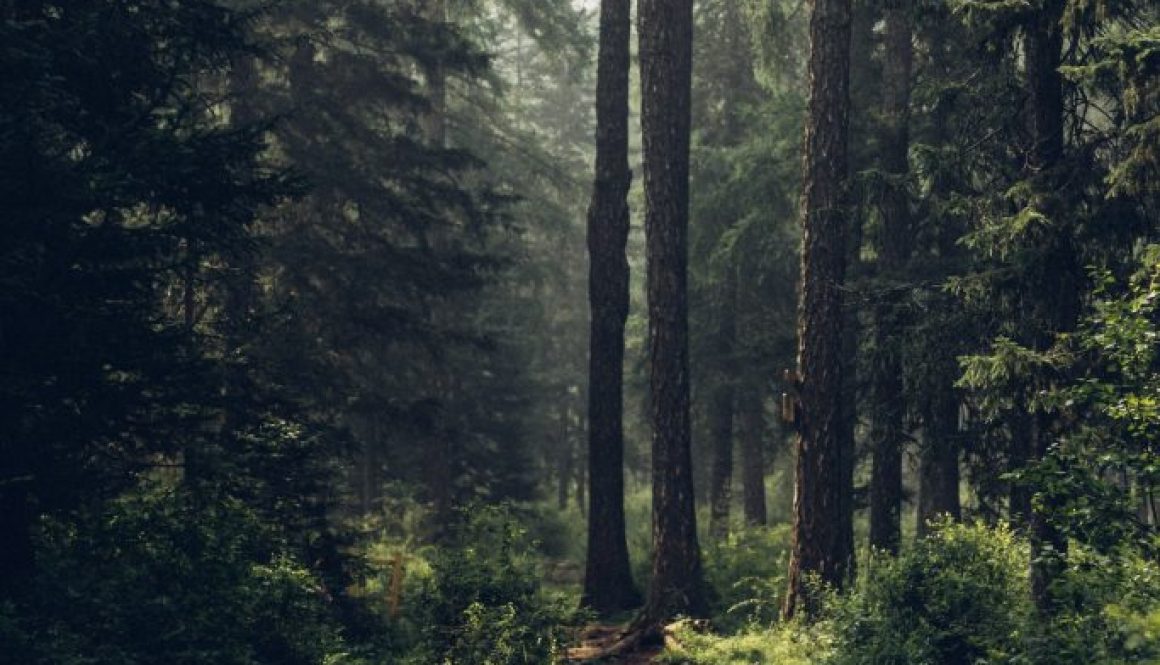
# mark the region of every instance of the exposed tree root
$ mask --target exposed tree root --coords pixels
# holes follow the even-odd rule
[[[626,626],[592,625],[579,634],[580,645],[565,652],[564,663],[591,663],[610,662],[639,665],[653,662],[653,658],[666,649],[673,651],[683,650],[683,646],[677,636],[677,632],[690,626],[699,631],[707,629],[707,622],[685,619],[665,625],[636,621]]]

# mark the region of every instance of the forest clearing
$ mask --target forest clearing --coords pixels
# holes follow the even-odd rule
[[[0,665],[758,665],[1160,665],[1160,4],[1132,0],[0,0]]]

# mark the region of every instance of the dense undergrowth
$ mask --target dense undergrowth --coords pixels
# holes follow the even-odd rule
[[[526,665],[556,662],[580,625],[596,619],[577,610],[577,580],[557,573],[582,561],[581,519],[545,506],[474,506],[435,546],[414,536],[424,523],[422,510],[414,505],[362,526],[361,537],[347,543],[347,556],[355,563],[344,599],[332,598],[318,575],[291,554],[293,548],[240,503],[220,502],[210,511],[183,494],[148,488],[73,522],[43,522],[37,538],[41,572],[32,604],[0,606],[0,639],[4,663],[226,663]],[[1030,600],[1027,540],[1004,525],[946,523],[896,556],[862,552],[856,586],[843,595],[823,590],[822,614],[812,623],[778,621],[789,538],[789,527],[736,528],[728,539],[704,545],[705,566],[715,613],[708,634],[683,628],[660,662],[708,665],[768,663],[783,665],[946,665],[1066,663],[1160,663],[1160,567],[1129,550],[1100,551],[1072,544],[1066,569],[1052,590],[1057,609],[1051,619],[1038,615]],[[630,521],[631,533],[648,529],[639,515]],[[639,512],[635,495],[629,501],[630,515]]]
[[[819,620],[808,626],[799,622],[778,623],[756,615],[738,629],[707,636],[686,630],[679,635],[680,649],[669,649],[662,662],[706,665],[755,663],[849,665],[946,665],[1063,663],[1160,663],[1160,633],[1156,631],[1160,597],[1156,563],[1131,552],[1100,553],[1074,544],[1068,553],[1068,568],[1052,589],[1057,605],[1051,618],[1037,614],[1031,603],[1027,564],[1029,553],[1026,541],[1005,526],[945,524],[895,557],[878,553],[860,558],[861,573],[856,587],[846,594],[828,593]]]

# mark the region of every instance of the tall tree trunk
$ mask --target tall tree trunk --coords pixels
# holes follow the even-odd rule
[[[873,392],[873,425],[871,439],[873,450],[870,515],[870,545],[896,553],[900,539],[900,515],[902,496],[902,454],[904,442],[904,401],[898,319],[900,306],[899,283],[905,279],[912,246],[909,200],[905,179],[908,173],[910,84],[913,54],[910,2],[898,0],[885,9],[885,50],[882,142],[882,168],[892,179],[883,198],[878,267],[884,293],[880,293],[875,314],[876,356]]]
[[[1050,323],[1052,329],[1043,331],[1037,345],[1043,351],[1050,345],[1054,334],[1074,329],[1079,313],[1080,271],[1069,227],[1062,224],[1068,212],[1059,200],[1060,180],[1058,170],[1064,154],[1063,101],[1063,80],[1059,70],[1062,63],[1063,35],[1061,22],[1066,0],[1047,0],[1042,9],[1034,13],[1024,31],[1023,50],[1028,98],[1029,124],[1033,143],[1029,163],[1038,206],[1044,214],[1053,219],[1055,231],[1045,250],[1044,263],[1052,268],[1050,277],[1039,289],[1040,306],[1047,309],[1043,318]],[[1051,582],[1060,574],[1067,542],[1041,512],[1032,508],[1029,514],[1032,552],[1031,575],[1032,597],[1037,610],[1045,614],[1052,612],[1054,603],[1050,591]],[[1030,414],[1034,424],[1029,450],[1033,461],[1041,459],[1047,453],[1051,428],[1047,413]]]
[[[570,410],[567,406],[567,395],[563,400],[565,405],[561,410],[559,426],[560,426],[560,436],[557,453],[557,507],[562,511],[567,508],[571,485],[574,474],[574,448],[571,436],[571,415]]]
[[[444,367],[436,367],[433,390],[439,404],[435,417],[431,443],[433,453],[426,456],[428,468],[426,472],[433,511],[433,539],[443,539],[453,518],[456,450],[454,434],[448,424],[448,409],[457,379]],[[434,149],[446,148],[446,114],[447,108],[446,69],[437,57],[425,70],[426,97],[431,108],[421,117],[421,127],[426,144]],[[434,25],[443,28],[447,22],[447,0],[423,0],[420,7],[423,17]],[[427,316],[433,320],[437,315],[428,304]],[[425,237],[420,239],[425,245],[431,241]]]
[[[747,389],[739,392],[737,396],[738,424],[740,432],[740,443],[742,460],[743,509],[746,524],[755,526],[767,524],[767,514],[765,488],[764,434],[765,426],[761,392],[756,389]]]
[[[936,359],[924,366],[926,393],[922,402],[922,418],[924,425],[924,439],[919,451],[919,491],[916,532],[919,537],[927,536],[929,520],[941,516],[948,516],[956,520],[961,519],[959,452],[959,414],[961,398],[953,384],[960,371],[957,357],[961,354],[961,336],[949,326],[939,326],[942,335],[933,340],[927,339]],[[949,269],[963,259],[963,247],[958,243],[965,230],[960,219],[950,214],[937,218],[938,224],[932,244],[942,264]],[[955,56],[954,50],[948,51],[946,30],[956,24],[948,9],[944,9],[929,22],[930,32],[926,37],[927,50],[932,64],[945,63]],[[947,104],[937,104],[931,118],[932,135],[928,142],[941,146],[949,142],[947,134],[949,109]],[[932,198],[945,199],[952,189],[950,178],[944,173],[936,173],[931,184]],[[954,316],[961,303],[943,294],[937,302],[944,316]]]
[[[838,437],[841,449],[847,452],[845,462],[849,468],[843,470],[843,476],[852,479],[858,456],[857,429],[863,379],[858,360],[864,327],[861,307],[844,304],[842,308],[841,361],[843,369],[841,382],[842,406]],[[879,12],[872,2],[855,1],[851,9],[850,78],[850,106],[867,109],[874,94],[872,90],[877,80],[872,63],[875,46],[874,27],[879,21]],[[865,206],[851,207],[845,245],[845,286],[848,291],[863,291],[868,269],[861,257],[867,216]],[[850,121],[848,144],[858,146],[870,146],[868,114],[861,114]],[[856,172],[872,166],[874,157],[866,151],[854,150],[848,157],[850,169]],[[852,493],[848,493],[841,511],[852,516],[854,510]],[[855,575],[852,557],[850,568],[846,573],[847,577]]]
[[[961,516],[959,492],[960,479],[958,453],[959,449],[958,440],[959,401],[954,389],[948,381],[938,381],[934,394],[929,396],[923,416],[925,438],[920,452],[919,489],[917,516],[917,536],[927,536],[929,520],[945,516],[958,520]],[[955,366],[951,363],[947,368],[948,374],[955,371]]]
[[[707,612],[697,534],[690,446],[690,403],[687,280],[688,202],[693,5],[692,0],[640,0],[638,13],[642,100],[642,120],[647,247],[650,383],[650,414],[653,427],[652,455],[653,473],[653,539],[652,578],[644,617],[651,623],[680,614],[700,616]]]
[[[1020,396],[1008,418],[1007,424],[1010,435],[1008,455],[1008,472],[1017,472],[1025,468],[1034,458],[1034,441],[1037,427],[1034,415],[1028,412],[1026,397]],[[1012,481],[1009,488],[1008,499],[1008,518],[1013,525],[1029,525],[1032,502],[1032,493],[1025,483]]]
[[[736,330],[736,308],[738,281],[735,268],[731,265],[725,268],[727,274],[720,287],[715,355],[718,364],[710,409],[710,424],[713,455],[710,488],[710,533],[713,538],[722,539],[728,535],[731,508],[733,472],[734,402],[735,393],[734,384],[736,375],[734,361]]]
[[[847,208],[847,151],[849,96],[850,0],[814,0],[810,23],[810,96],[807,115],[802,203],[803,242],[798,331],[798,372],[800,403],[796,455],[793,537],[784,613],[787,618],[816,609],[806,584],[809,574],[817,573],[822,581],[839,587],[844,583],[853,553],[852,521],[849,509],[852,486],[852,454],[840,436],[842,412],[842,290],[846,260]]]
[[[625,324],[629,307],[629,269],[625,252],[630,223],[627,199],[631,178],[628,162],[628,99],[630,56],[630,0],[602,0],[597,91],[597,150],[593,196],[588,212],[589,296],[591,312],[588,405],[588,453],[589,506],[587,559],[582,604],[604,614],[639,605],[640,597],[631,577],[625,530],[623,448],[623,369]]]

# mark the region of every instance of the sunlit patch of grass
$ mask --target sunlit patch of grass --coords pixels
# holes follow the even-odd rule
[[[656,661],[662,663],[696,665],[811,665],[823,662],[833,653],[834,640],[828,623],[822,622],[809,627],[796,622],[775,625],[771,628],[752,627],[735,635],[722,637],[709,634],[700,634],[690,629],[679,629],[674,637],[680,648],[668,648]]]

